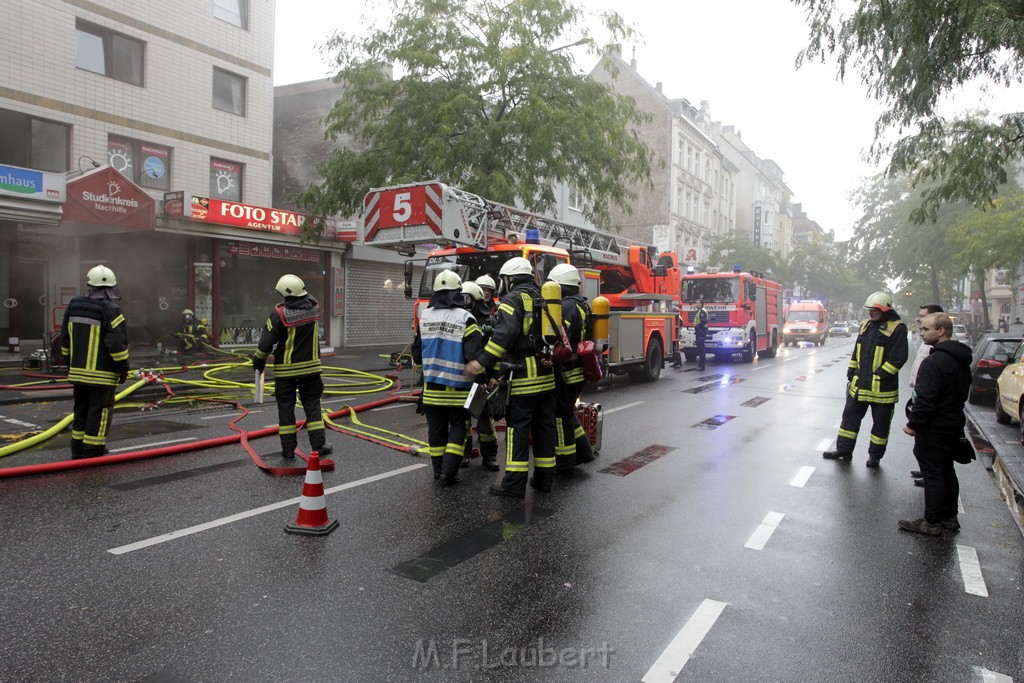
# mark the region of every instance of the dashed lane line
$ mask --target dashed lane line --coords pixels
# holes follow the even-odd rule
[[[831,445],[834,439],[830,438],[826,438],[828,439],[824,439],[817,444],[816,451],[825,452]]]
[[[618,411],[623,410],[645,404],[645,401],[638,401],[614,408],[603,410],[604,414],[607,415]]]
[[[795,487],[804,487],[809,478],[815,469],[814,467],[809,466],[805,466],[800,468],[795,476],[790,480],[789,485]]]
[[[375,412],[390,410],[400,408],[409,407],[417,404],[410,402],[400,402],[374,409]]]
[[[769,512],[758,527],[743,546],[746,548],[757,550],[763,550],[766,544],[784,517],[784,513]]]
[[[641,679],[643,683],[671,683],[676,679],[683,668],[724,610],[728,603],[705,599],[657,660]]]
[[[980,677],[983,683],[1013,683],[1013,678],[1009,676],[980,667],[975,666],[975,671]]]
[[[120,555],[163,543],[262,514],[271,511],[294,505],[300,502],[300,496],[238,513],[183,529],[171,532],[133,543],[109,549],[108,552],[115,555]],[[326,495],[368,484],[402,474],[427,467],[427,464],[415,464],[325,489]]]
[[[751,371],[757,371],[765,369],[772,366],[765,364],[760,364],[756,367],[754,369],[753,367]]]
[[[960,569],[962,574],[966,593],[985,597],[989,596],[986,585],[982,575],[981,569],[976,550],[974,547],[961,545],[957,545],[957,551]]]
[[[188,438],[183,438],[152,443],[135,445],[116,449],[110,449],[109,453],[117,453],[152,448],[154,447],[186,442],[196,440],[196,437],[186,437]]]
[[[958,512],[961,513],[965,513],[965,511],[962,499],[959,495],[958,498]]]

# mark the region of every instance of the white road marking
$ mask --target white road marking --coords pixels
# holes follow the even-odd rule
[[[687,662],[728,604],[706,598],[657,660],[642,678],[642,683],[673,683]]]
[[[815,469],[814,467],[809,466],[805,466],[800,468],[795,476],[790,480],[789,485],[795,487],[804,487],[804,486]]]
[[[816,450],[824,452],[826,450],[832,445],[833,439],[829,437],[828,439],[824,439],[817,444]]]
[[[794,355],[786,358],[783,360],[786,362],[793,360],[794,360],[798,357]]]
[[[980,564],[975,548],[969,546],[957,545],[957,551],[959,560],[959,564],[963,578],[966,593],[984,597],[988,597],[988,591],[982,575]]]
[[[981,677],[983,683],[1013,683],[1013,678],[1009,676],[988,670],[981,667],[975,666],[974,668],[976,673]]]
[[[615,408],[607,409],[603,411],[605,415],[644,404],[645,401],[636,402],[627,404]]]
[[[12,418],[3,418],[0,416],[4,421],[14,425],[32,429],[38,428],[38,425],[37,425]]]
[[[764,364],[760,364],[756,367],[751,369],[753,370],[751,371],[756,371],[764,369],[766,369],[771,366]]]
[[[415,403],[407,402],[399,402],[393,404],[373,409],[375,411],[384,411],[399,408],[408,407],[416,405]]]
[[[755,531],[743,547],[757,550],[762,550],[769,539],[784,517],[784,513],[769,512]]]
[[[158,446],[168,445],[177,443],[181,443],[196,440],[196,437],[187,437],[189,438],[184,438],[151,443],[147,444],[142,444],[115,449],[110,449],[109,453],[115,453],[146,449]]]
[[[958,497],[958,512],[960,513],[964,513],[965,511],[963,504],[962,499],[959,495]]]
[[[301,496],[242,512],[215,520],[115,548],[108,550],[110,554],[120,555],[228,524],[268,512],[297,504],[301,501]],[[385,479],[401,474],[427,467],[427,464],[416,464],[325,489],[325,495],[353,488]]]

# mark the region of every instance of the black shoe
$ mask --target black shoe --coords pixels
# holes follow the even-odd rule
[[[669,367],[676,369],[681,368],[683,364],[679,363],[674,363]]]
[[[281,453],[281,457],[286,460],[291,460],[295,458],[295,454],[293,449],[291,450],[287,449],[283,449]]]
[[[953,531],[960,531],[961,526],[956,516],[950,518],[941,520],[939,525],[946,529]]]
[[[330,455],[333,453],[333,446],[329,443],[324,443],[320,448],[316,449],[320,457]]]
[[[525,491],[518,491],[511,489],[507,489],[500,485],[491,485],[489,488],[489,493],[493,495],[506,497],[519,498],[521,499],[525,497]]]
[[[913,482],[915,486],[918,486],[923,487],[924,485],[924,479],[922,478],[914,478]]]
[[[530,477],[528,481],[529,485],[536,490],[543,493],[549,493],[552,489],[552,485],[551,481],[549,481],[542,483],[536,481],[534,477]]]
[[[917,470],[913,470],[909,472],[913,478],[918,479],[923,478],[923,476],[921,472]]]
[[[933,536],[940,536],[943,528],[940,524],[931,524],[923,518],[913,520],[900,520],[897,525],[902,529],[910,532]]]
[[[439,478],[440,484],[444,486],[454,486],[460,482],[459,476],[452,474],[442,474]]]
[[[500,470],[500,468],[497,462],[495,456],[482,456],[482,460],[481,465],[485,471],[496,472]]]
[[[881,457],[870,456],[866,462],[866,466],[869,468],[879,468]]]
[[[701,365],[702,366],[698,366],[697,369],[699,371],[705,371],[705,366]]]
[[[824,459],[843,460],[847,461],[852,460],[852,453],[842,453],[835,450],[823,452],[822,456]]]

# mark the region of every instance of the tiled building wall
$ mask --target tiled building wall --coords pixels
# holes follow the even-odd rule
[[[71,170],[81,155],[103,162],[109,133],[173,148],[171,187],[204,195],[209,186],[209,161],[211,156],[245,164],[243,202],[266,205],[270,203],[271,169],[270,161],[273,97],[271,73],[273,56],[274,0],[248,0],[248,29],[242,29],[213,17],[213,0],[176,0],[171,4],[134,0],[7,0],[0,4],[0,25],[5,26],[5,39],[0,42],[0,106],[73,125]],[[76,17],[145,42],[145,85],[140,87],[75,67]],[[247,78],[245,117],[212,108],[212,79],[215,66]]]

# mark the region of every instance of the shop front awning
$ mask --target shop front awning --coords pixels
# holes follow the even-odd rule
[[[37,225],[52,226],[57,225],[61,222],[63,213],[61,205],[23,200],[4,196],[0,196],[0,222],[6,222],[19,223],[25,225]]]

